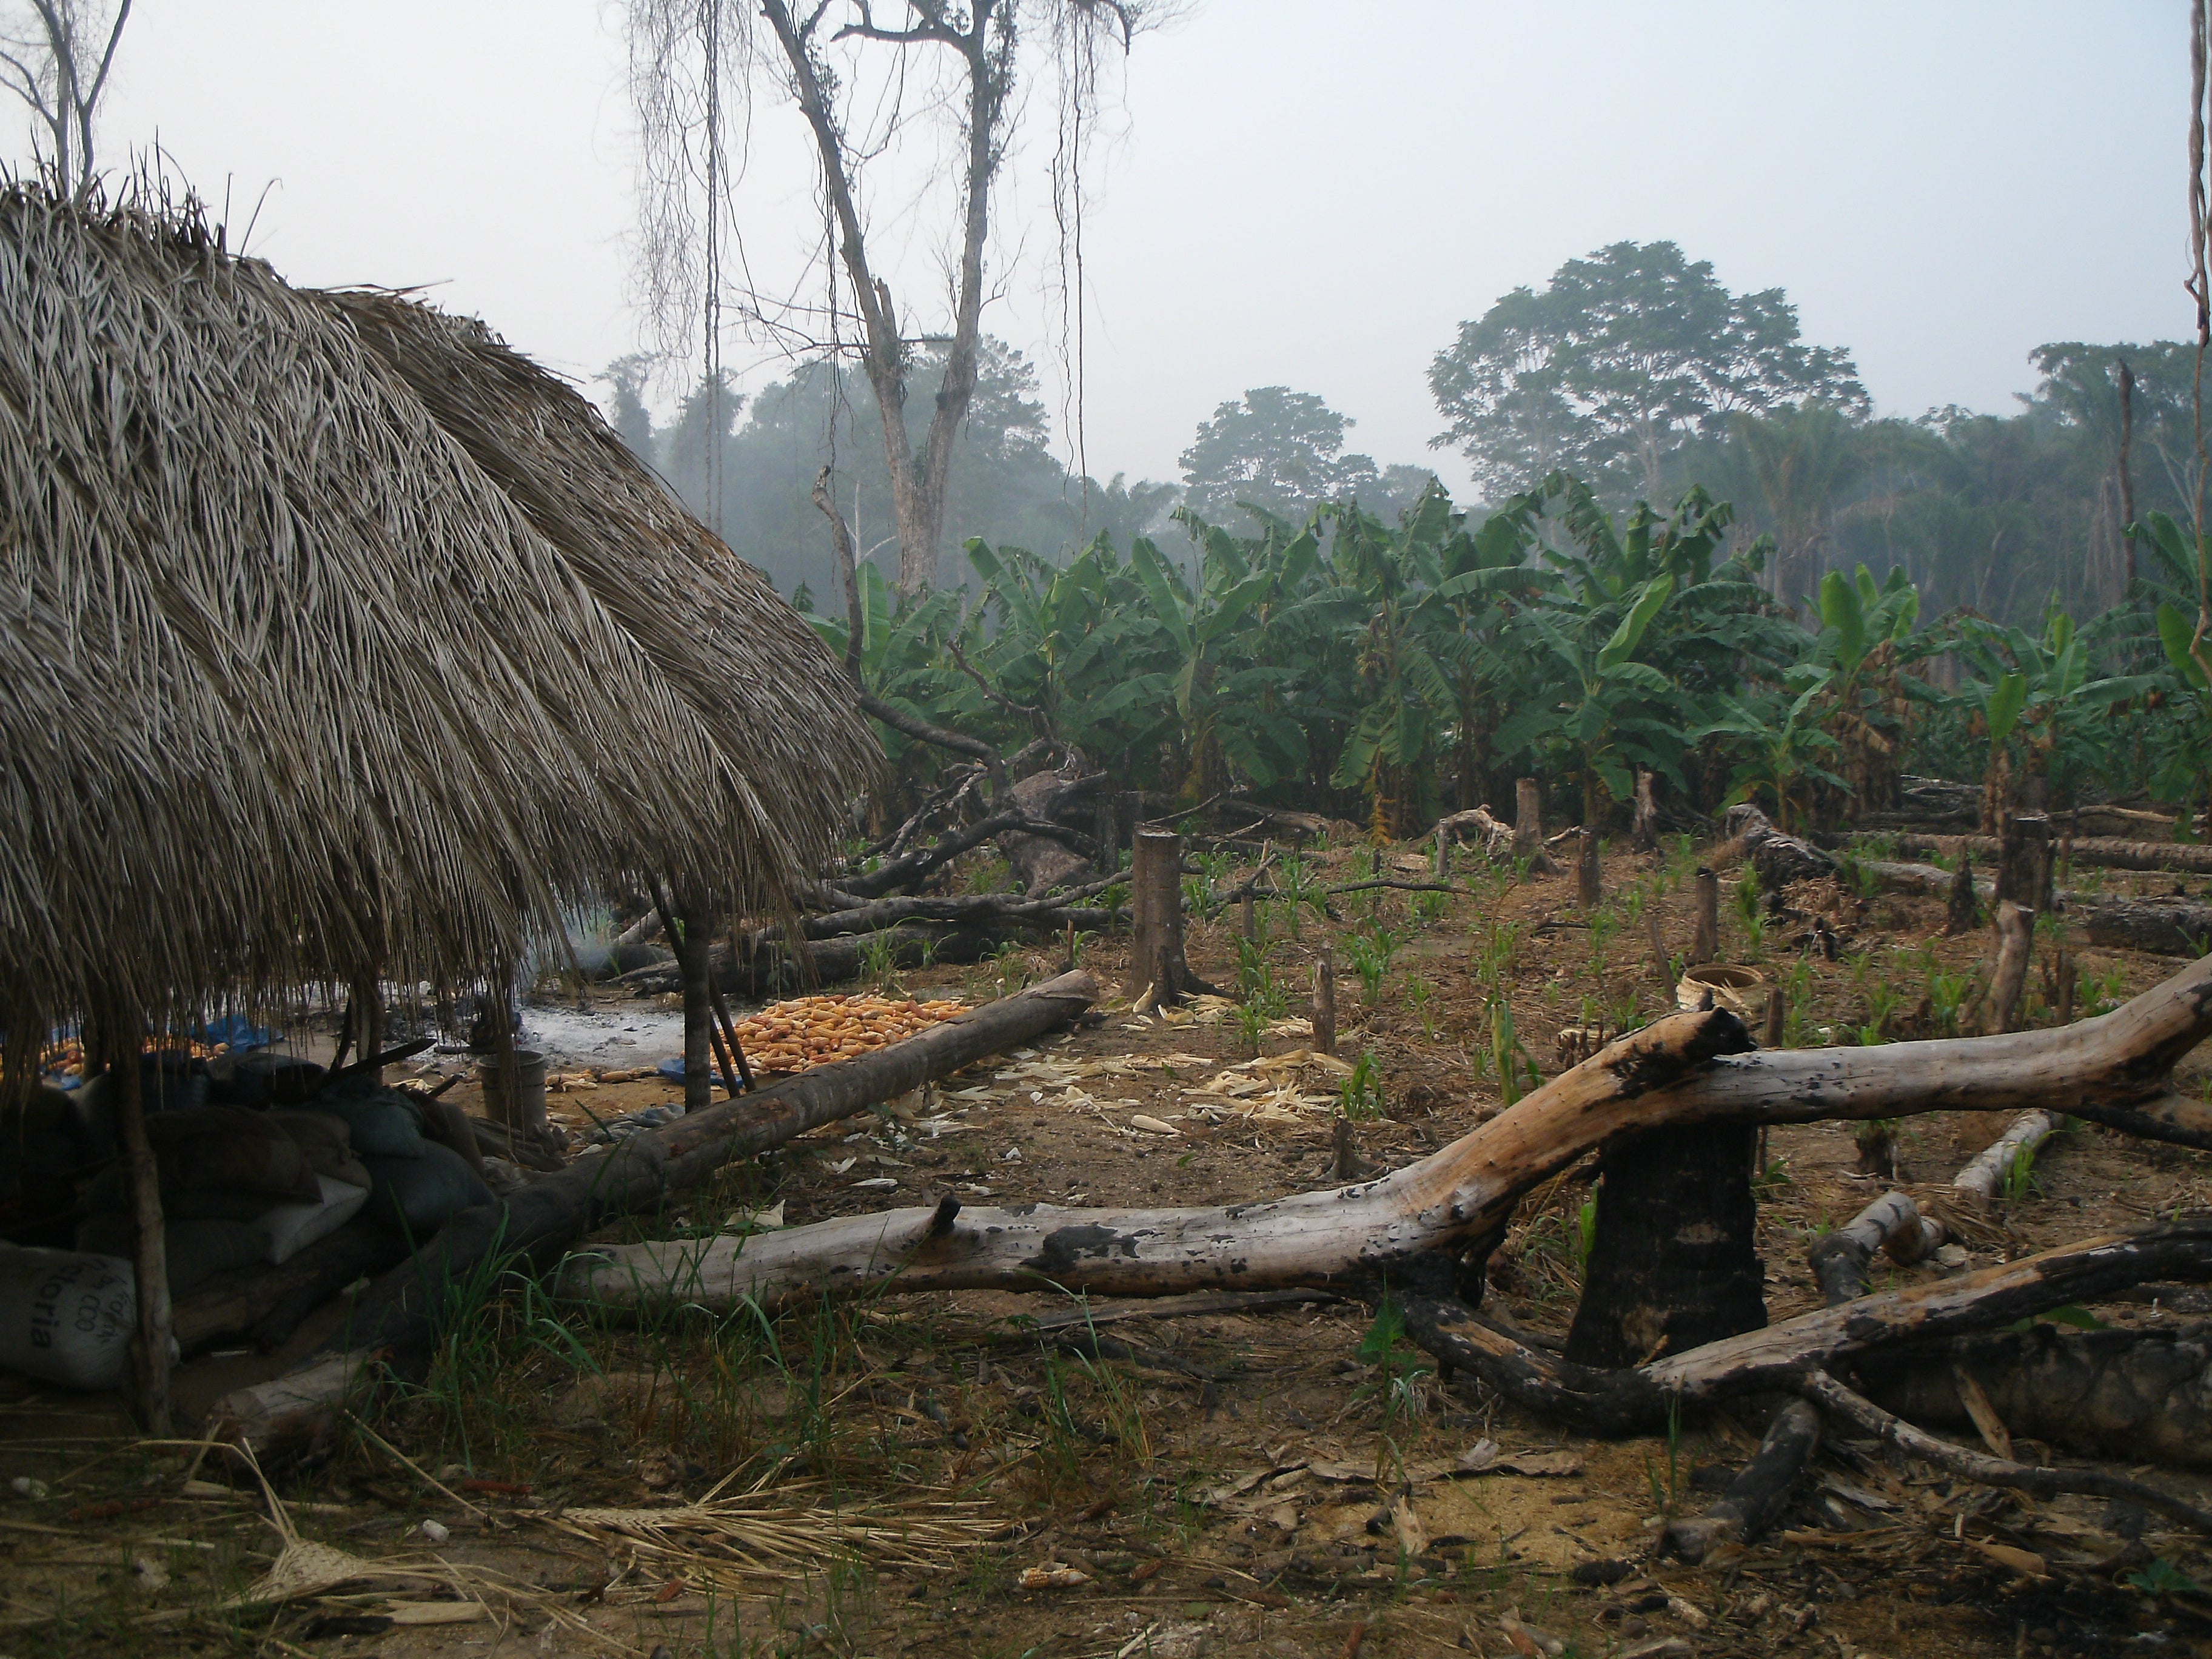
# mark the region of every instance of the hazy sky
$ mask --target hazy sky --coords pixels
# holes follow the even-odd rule
[[[1354,448],[1462,475],[1425,443],[1440,424],[1424,379],[1430,357],[1500,295],[1610,240],[1674,239],[1735,289],[1784,286],[1812,342],[1850,347],[1881,410],[1911,415],[1944,402],[2000,410],[2033,381],[2024,354],[2044,340],[2176,337],[2185,333],[2185,0],[1664,3],[1197,0],[1181,22],[1139,41],[1095,168],[1087,226],[1086,450],[1092,471],[1170,477],[1198,422],[1245,387],[1279,382],[1318,393],[1356,420]],[[605,0],[138,0],[100,135],[108,164],[159,139],[173,167],[242,228],[261,202],[250,246],[300,283],[435,283],[439,304],[480,314],[520,348],[581,380],[640,342],[626,283],[634,155],[619,5]],[[994,263],[1006,287],[985,321],[1057,375],[1047,281],[1057,240],[1037,185],[1048,134],[1024,143]],[[762,101],[739,210],[750,252],[788,264],[817,234],[792,111]],[[929,230],[906,220],[899,271],[908,318],[929,318]],[[27,126],[9,125],[11,152],[28,155]],[[732,337],[732,362],[760,358]]]

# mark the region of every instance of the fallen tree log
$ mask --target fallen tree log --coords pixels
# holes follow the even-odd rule
[[[1778,1520],[1797,1481],[1819,1446],[1821,1422],[1818,1410],[1799,1399],[1787,1403],[1773,1417],[1754,1455],[1730,1485],[1723,1497],[1701,1516],[1675,1518],[1662,1531],[1657,1553],[1697,1565],[1723,1542],[1756,1540]]]
[[[1939,1352],[1868,1357],[1858,1366],[1867,1395],[1886,1408],[1921,1423],[1968,1425],[1972,1420],[1957,1378],[1963,1370],[2012,1435],[2124,1461],[2200,1467],[2212,1462],[2212,1328],[2199,1322],[2176,1330],[2065,1330],[2045,1322],[2021,1332],[1994,1332],[1954,1340]]]
[[[1114,884],[1111,878],[1065,893],[1027,899],[1000,894],[939,896],[909,896],[880,899],[852,908],[807,915],[803,924],[809,940],[823,940],[847,935],[878,932],[909,921],[977,924],[997,922],[1010,926],[1056,929],[1070,925],[1093,930],[1108,926],[1121,914],[1118,910],[1082,906],[1073,901]]]
[[[626,1139],[604,1155],[588,1157],[495,1204],[464,1211],[412,1257],[382,1276],[358,1301],[345,1331],[305,1367],[270,1382],[237,1391],[217,1403],[210,1416],[210,1436],[246,1444],[264,1457],[326,1442],[348,1388],[375,1362],[405,1377],[424,1375],[447,1307],[448,1289],[491,1261],[549,1266],[588,1230],[611,1217],[650,1207],[735,1158],[768,1150],[814,1127],[852,1115],[1067,1022],[1098,1000],[1101,987],[1091,975],[1077,970],[983,1006],[861,1057],[813,1069]]]
[[[298,1252],[281,1266],[258,1264],[218,1274],[173,1304],[172,1331],[181,1351],[188,1357],[227,1340],[246,1337],[264,1352],[283,1345],[314,1308],[362,1276],[384,1271],[406,1254],[404,1245],[384,1226],[358,1216]]]
[[[1646,1432],[1664,1425],[1671,1412],[1764,1391],[1794,1390],[1807,1374],[1883,1353],[1931,1351],[1942,1344],[2162,1276],[2192,1283],[2212,1279],[2212,1213],[2195,1212],[2180,1221],[2137,1235],[2092,1239],[1955,1278],[1869,1295],[1631,1368],[1602,1369],[1577,1365],[1514,1339],[1455,1297],[1415,1293],[1402,1299],[1408,1334],[1442,1363],[1474,1374],[1514,1403],[1588,1432],[1612,1436]]]
[[[2212,903],[2165,897],[2108,898],[2075,894],[2067,896],[2066,910],[2083,921],[2091,945],[2111,948],[2123,948],[2163,955],[2196,957],[2212,948]]]
[[[604,1252],[569,1273],[569,1293],[632,1307],[676,1294],[708,1306],[732,1307],[748,1296],[763,1304],[896,1283],[901,1289],[1083,1289],[1101,1294],[1153,1295],[1209,1289],[1336,1286],[1418,1271],[1438,1253],[1461,1251],[1501,1230],[1522,1194],[1622,1133],[1672,1124],[1790,1122],[2047,1107],[2182,1144],[2212,1146],[2212,1109],[2171,1093],[2172,1064],[2212,1030],[2212,958],[2206,958],[2110,1014],[2067,1027],[1987,1037],[1822,1050],[1754,1050],[1741,1022],[1723,1010],[1674,1014],[1615,1042],[1434,1155],[1371,1182],[1228,1206],[1151,1209],[906,1209],[834,1221],[752,1240],[645,1243]]]
[[[2028,1466],[1946,1442],[1887,1412],[1822,1371],[1811,1370],[1797,1377],[1792,1384],[1809,1402],[1917,1458],[1980,1483],[2019,1490],[2045,1498],[2064,1492],[2103,1496],[2154,1508],[2182,1520],[2203,1533],[2212,1534],[2212,1515],[2163,1490],[2099,1469]]]
[[[817,986],[848,982],[869,969],[871,951],[882,950],[893,967],[912,969],[936,963],[965,964],[992,956],[1015,933],[1010,929],[955,925],[944,929],[914,923],[866,934],[848,934],[806,944],[803,956],[788,950],[778,935],[756,936],[754,951],[733,958],[726,947],[717,945],[710,958],[714,983],[726,996],[764,1000]],[[679,981],[673,962],[627,973],[617,982],[639,992],[677,989]],[[1021,934],[1030,939],[1041,923],[1033,921]]]
[[[1022,810],[996,811],[973,824],[949,830],[930,846],[889,860],[873,872],[848,872],[836,878],[838,889],[862,899],[874,899],[919,884],[953,859],[1001,835],[1012,831],[1062,841],[1085,853],[1096,853],[1095,842],[1082,833]]]
[[[2169,872],[2212,874],[2212,844],[2143,842],[2110,837],[2075,836],[2067,850],[2073,865],[2150,872]],[[1999,837],[1979,835],[1929,835],[1907,832],[1884,836],[1899,852],[1955,854],[1962,848],[1981,858],[1996,859],[2004,849]]]
[[[2212,948],[2212,903],[2173,896],[2109,897],[2073,890],[2059,890],[2056,896],[2061,914],[2082,924],[2091,945],[2195,959]],[[1929,864],[1880,860],[1858,860],[1856,868],[1880,886],[1948,898],[1958,878],[1955,873]],[[1995,881],[1978,878],[1974,883],[1976,893],[1985,899],[1994,895]]]

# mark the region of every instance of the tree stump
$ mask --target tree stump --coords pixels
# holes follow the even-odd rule
[[[1748,1125],[1700,1125],[1657,1129],[1623,1137],[1607,1147],[1597,1198],[1596,1229],[1582,1294],[1564,1351],[1570,1362],[1603,1369],[1631,1366],[1766,1324],[1763,1264],[1755,1249],[1755,1205],[1750,1184],[1758,1132]]]
[[[1695,872],[1695,928],[1691,956],[1692,965],[1703,965],[1718,959],[1718,878],[1711,868],[1701,866]]]
[[[1579,902],[1585,909],[1594,908],[1601,902],[1602,894],[1600,856],[1601,841],[1595,828],[1585,824],[1580,831],[1577,866],[1577,894]]]
[[[1540,786],[1535,779],[1522,778],[1516,782],[1516,818],[1513,833],[1513,853],[1516,857],[1534,857],[1540,854],[1544,841]]]
[[[1194,982],[1184,950],[1181,878],[1183,838],[1171,832],[1140,830],[1135,838],[1132,874],[1133,935],[1129,991],[1133,997],[1152,986],[1155,1000],[1163,1006],[1174,1005]]]
[[[1645,852],[1656,851],[1658,842],[1656,803],[1653,795],[1653,775],[1650,769],[1640,769],[1637,773],[1634,793],[1632,842],[1637,850]]]
[[[1944,932],[1947,937],[1958,937],[1972,930],[1975,924],[1978,908],[1971,855],[1961,847],[1959,855],[1959,864],[1949,890]]]

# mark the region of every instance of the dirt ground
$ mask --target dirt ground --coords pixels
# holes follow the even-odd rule
[[[888,1296],[769,1319],[675,1309],[629,1324],[490,1284],[476,1287],[429,1384],[378,1407],[325,1463],[283,1475],[276,1490],[301,1538],[444,1577],[447,1613],[486,1608],[472,1623],[387,1625],[376,1599],[228,1609],[277,1552],[268,1499],[233,1467],[130,1439],[115,1405],[0,1382],[0,1654],[645,1655],[1283,1656],[1808,1654],[1907,1656],[2212,1652],[2211,1542],[2086,1498],[2038,1503],[1971,1486],[1847,1439],[1826,1445],[1778,1533],[1693,1570],[1650,1559],[1665,1516],[1705,1504],[1757,1442],[1759,1421],[1715,1413],[1661,1438],[1594,1442],[1507,1407],[1468,1377],[1444,1385],[1361,1304],[1291,1296],[1275,1305],[1155,1319],[1094,1304],[1091,1356],[1060,1294]],[[1516,882],[1462,854],[1459,896],[1388,890],[1338,897],[1334,919],[1264,902],[1247,966],[1265,1021],[1216,1003],[1158,1017],[1115,998],[1088,1024],[781,1150],[608,1239],[711,1233],[778,1206],[786,1225],[913,1203],[945,1190],[990,1203],[1214,1204],[1328,1184],[1340,1157],[1334,1120],[1349,1100],[1351,1152],[1370,1167],[1410,1163],[1502,1109],[1488,981],[1509,993],[1521,1073],[1562,1068],[1561,1028],[1647,1020],[1673,1000],[1650,943],[1687,951],[1693,850],[1607,851],[1606,905],[1585,915],[1564,877]],[[1840,937],[1838,960],[1799,952],[1807,919],[1748,923],[1725,875],[1722,953],[1785,988],[1792,1043],[1925,1036],[1988,936],[1943,939],[1940,901],[1828,890],[1791,896]],[[2061,1136],[1942,1263],[1889,1271],[1904,1284],[2166,1215],[2212,1199],[2208,1159],[2086,1127]],[[1774,1130],[1759,1197],[1771,1317],[1819,1305],[1806,1248],[1890,1184],[1863,1173],[1850,1125]],[[1492,1304],[1540,1333],[1562,1334],[1574,1309],[1585,1184],[1572,1171],[1528,1199],[1492,1271]],[[1943,1184],[2002,1125],[1942,1113],[1895,1126],[1906,1187]],[[899,992],[985,999],[1065,966],[1066,942],[987,963],[898,975]],[[2180,964],[2072,944],[2080,1016],[2116,1005]],[[760,1493],[714,1548],[662,1551],[647,1521],[718,1487]],[[1337,847],[1308,855],[1315,881],[1427,878],[1424,849],[1367,849],[1346,828]],[[275,1356],[216,1356],[183,1369],[179,1397],[198,1405],[313,1348],[341,1306]],[[1314,963],[1326,944],[1338,965],[1340,1054],[1360,1075],[1301,1055]],[[657,1079],[554,1095],[553,1115],[574,1129],[671,1097]],[[1237,908],[1192,930],[1193,967],[1232,996],[1240,991]],[[2039,1022],[2057,1000],[2053,937],[2030,984]],[[2090,1310],[2110,1324],[2172,1322],[2168,1309],[2126,1303]],[[1120,941],[1080,942],[1082,963],[1121,983]],[[2103,874],[2103,890],[2174,890],[2175,878]],[[1201,901],[1242,878],[1224,860],[1194,880]],[[2203,1053],[2184,1065],[2185,1088],[2212,1088]],[[586,1506],[631,1511],[620,1536]]]

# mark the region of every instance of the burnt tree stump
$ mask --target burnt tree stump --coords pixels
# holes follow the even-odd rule
[[[1751,1185],[1758,1131],[1749,1125],[1692,1125],[1624,1135],[1607,1147],[1597,1197],[1596,1227],[1582,1295],[1565,1343],[1565,1358],[1577,1364],[1602,1368],[1632,1367],[1766,1324],[1763,1263],[1755,1249],[1755,1205]]]

